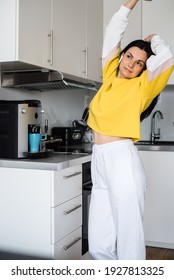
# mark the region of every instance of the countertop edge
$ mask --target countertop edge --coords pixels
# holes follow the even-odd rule
[[[60,155],[55,155],[48,158],[36,160],[22,159],[0,159],[0,167],[3,168],[9,168],[26,169],[47,170],[58,171],[68,167],[77,165],[82,164],[86,162],[91,161],[91,155]]]

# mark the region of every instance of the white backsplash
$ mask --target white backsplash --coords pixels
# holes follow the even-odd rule
[[[168,85],[160,95],[159,100],[156,106],[149,117],[142,122],[141,127],[141,139],[144,140],[150,140],[151,132],[151,119],[154,112],[154,111],[159,110],[161,111],[163,115],[163,119],[157,120],[156,125],[157,123],[157,129],[159,126],[161,136],[160,140],[163,140],[174,141],[174,85]]]
[[[68,90],[56,90],[48,92],[31,92],[15,89],[0,88],[0,99],[9,100],[18,100],[33,99],[37,99],[41,101],[42,107],[44,109],[44,113],[42,119],[42,127],[44,127],[44,123],[45,119],[48,119],[49,125],[49,129],[48,133],[50,133],[50,129],[54,126],[71,126],[73,120],[77,119],[81,119],[84,110],[89,104],[94,94],[94,93],[87,90],[78,89]]]

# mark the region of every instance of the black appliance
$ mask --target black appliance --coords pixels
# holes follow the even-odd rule
[[[62,140],[60,144],[62,146],[74,145],[81,144],[83,139],[82,128],[76,127],[53,127],[51,133],[53,137],[61,138]]]
[[[85,133],[85,132],[90,129],[87,124],[87,122],[89,114],[89,106],[87,106],[84,111],[82,115],[82,118],[79,120],[74,120],[72,123],[73,126],[77,128],[81,128],[83,137]]]
[[[89,114],[89,106],[87,106],[84,111],[82,117],[82,119],[80,120],[74,120],[72,124],[73,124],[73,126],[77,127],[82,126],[83,128],[87,128],[87,122]]]
[[[89,210],[91,195],[92,186],[91,173],[91,161],[82,164],[82,182],[83,190],[82,188],[83,198],[82,217],[82,255],[84,255],[88,250],[88,224]]]
[[[28,133],[34,131],[40,132],[42,110],[41,109],[41,102],[38,100],[9,100],[11,101],[4,100],[0,100],[0,158],[11,158],[9,159],[17,158],[21,158],[25,157],[24,153],[28,151]]]
[[[51,131],[51,138],[56,139],[61,139],[61,141],[53,143],[46,143],[46,148],[49,149],[53,150],[54,153],[61,153],[66,155],[69,154],[91,154],[92,152],[93,143],[84,143],[83,140],[83,129],[79,127],[53,127]]]

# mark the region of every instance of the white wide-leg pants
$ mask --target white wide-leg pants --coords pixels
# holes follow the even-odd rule
[[[94,259],[103,260],[126,260],[141,260],[145,259],[145,246],[143,226],[144,204],[146,185],[146,178],[144,168],[138,154],[137,149],[131,140],[121,140],[105,144],[94,145],[93,148],[91,168],[93,185],[91,199],[89,215],[89,230],[88,234],[89,242],[89,251]]]

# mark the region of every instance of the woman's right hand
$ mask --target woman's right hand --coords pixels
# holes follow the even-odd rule
[[[130,9],[133,9],[139,1],[140,0],[129,0],[123,5]],[[151,0],[143,0],[146,1],[153,1]]]

